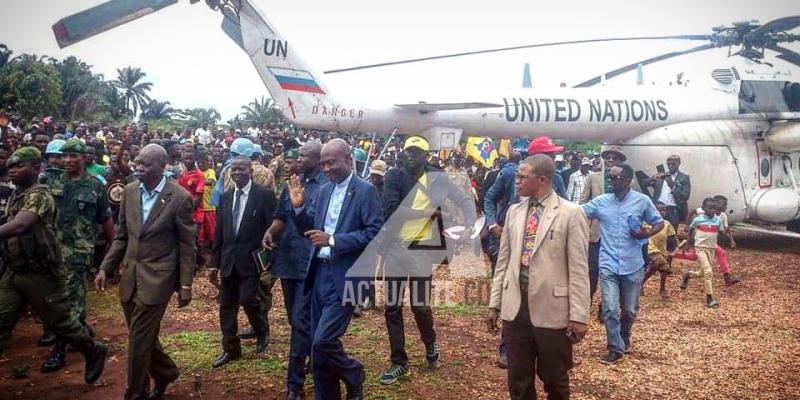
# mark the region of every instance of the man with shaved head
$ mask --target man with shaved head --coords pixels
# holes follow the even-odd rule
[[[168,385],[179,377],[179,372],[174,362],[164,351],[158,339],[161,320],[174,291],[179,291],[178,308],[188,305],[192,297],[192,282],[196,252],[195,238],[197,229],[193,219],[194,201],[189,193],[163,175],[169,158],[164,148],[156,144],[149,144],[143,148],[135,159],[137,182],[130,183],[125,187],[120,204],[117,233],[94,282],[99,290],[105,291],[106,276],[120,269],[120,297],[129,332],[126,400],[161,399]],[[150,391],[150,376],[154,382],[154,389]]]
[[[345,353],[340,337],[346,332],[354,309],[367,293],[360,293],[359,279],[348,276],[348,272],[380,230],[383,223],[380,201],[376,190],[371,184],[352,173],[353,164],[350,147],[343,139],[333,139],[321,149],[320,165],[329,182],[322,186],[313,199],[309,197],[298,176],[293,176],[289,182],[289,197],[298,231],[310,240],[312,248],[309,253],[308,271],[305,277],[305,287],[311,298],[311,356],[316,399],[340,399],[340,382],[344,382],[349,400],[364,399],[363,388],[366,375],[362,364]]]
[[[279,194],[279,202],[272,224],[264,235],[262,246],[275,250],[276,255],[272,262],[271,272],[276,278],[280,278],[287,316],[291,327],[287,376],[287,400],[300,399],[304,392],[306,359],[310,356],[310,298],[304,289],[304,281],[313,248],[310,240],[299,231],[292,217],[293,209],[289,196],[289,189],[287,185]],[[285,162],[290,166],[287,172],[289,177],[298,175],[308,201],[308,207],[313,208],[313,203],[320,188],[329,181],[320,168],[320,161],[322,145],[318,140],[307,141],[300,149],[289,149],[284,152]]]
[[[490,332],[498,332],[498,319],[502,319],[504,337],[508,352],[508,385],[511,399],[535,399],[534,373],[542,380],[548,399],[569,399],[569,372],[572,365],[572,346],[583,338],[586,333],[590,302],[587,257],[589,227],[579,206],[558,196],[553,190],[554,162],[548,155],[538,154],[523,160],[516,176],[516,191],[523,200],[509,207],[502,230],[499,252],[492,285],[487,326]]]

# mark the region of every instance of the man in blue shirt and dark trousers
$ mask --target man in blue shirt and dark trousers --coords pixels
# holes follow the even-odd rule
[[[310,334],[310,299],[304,292],[304,282],[312,250],[311,242],[298,229],[291,217],[293,213],[287,186],[280,195],[279,204],[272,223],[264,236],[262,245],[266,248],[275,249],[275,254],[272,263],[271,272],[276,278],[280,278],[284,299],[284,303],[291,328],[287,377],[287,400],[301,399],[304,393],[306,359],[310,356],[311,339]],[[298,170],[303,174],[300,180],[308,200],[307,207],[314,208],[313,202],[319,189],[329,181],[321,171],[319,165],[322,144],[317,141],[309,141],[299,149],[290,149],[284,152],[284,156],[289,164],[296,162],[296,171],[290,166],[289,176],[293,176]]]
[[[642,247],[649,237],[659,232],[664,226],[663,221],[651,199],[646,195],[631,190],[631,182],[634,176],[633,169],[627,164],[620,164],[609,169],[606,173],[610,182],[611,192],[597,197],[581,207],[588,218],[600,220],[600,252],[599,259],[602,306],[602,313],[606,329],[608,353],[602,361],[607,364],[615,364],[623,358],[623,353],[631,352],[631,339],[632,327],[638,311],[641,287],[644,276],[644,260],[642,254]],[[643,228],[643,222],[652,226],[649,230]]]
[[[306,195],[299,178],[294,175],[289,182],[289,195],[295,214],[294,219],[299,231],[310,240],[314,248],[305,280],[305,290],[311,298],[312,373],[314,378],[316,399],[340,399],[340,381],[345,383],[348,400],[364,399],[363,386],[366,375],[362,364],[346,354],[340,338],[347,330],[354,308],[366,293],[359,293],[358,278],[348,277],[348,271],[357,262],[368,265],[374,265],[374,260],[359,260],[363,252],[380,231],[383,221],[380,200],[376,189],[365,180],[358,177],[353,173],[353,163],[350,146],[342,139],[333,139],[322,148],[320,166],[330,182],[321,187],[315,198],[313,205],[306,206]]]

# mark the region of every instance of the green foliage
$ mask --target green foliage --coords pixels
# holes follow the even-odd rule
[[[204,122],[210,126],[214,126],[221,119],[221,115],[215,108],[211,107],[212,108],[197,108],[178,110],[176,112],[176,116],[180,119],[184,121],[189,128],[194,129],[201,126]]]
[[[162,102],[154,99],[151,99],[142,110],[141,119],[146,121],[155,120],[168,120],[177,112],[171,107],[169,101]]]
[[[62,100],[58,116],[63,119],[69,121],[77,119],[85,119],[93,113],[97,107],[104,88],[102,75],[92,73],[91,66],[79,60],[73,55],[61,61],[51,59],[51,63],[59,74],[62,86]]]
[[[597,152],[598,153],[600,152],[601,144],[599,143],[589,143],[577,141],[566,141],[562,143],[564,144],[566,150],[584,152],[582,153],[588,154]]]
[[[260,100],[256,99],[247,105],[241,107],[242,109],[242,113],[239,118],[249,124],[255,124],[260,127],[263,124],[282,124],[285,122],[280,110],[272,99],[262,96]]]
[[[15,58],[3,66],[0,72],[0,108],[13,108],[24,118],[28,119],[56,114],[57,116],[62,97],[61,81],[57,71],[53,65],[46,64],[35,55],[24,54],[19,57]]]
[[[126,104],[131,116],[137,116],[139,108],[144,108],[150,100],[148,93],[152,88],[152,83],[148,82],[142,82],[146,75],[140,68],[134,68],[129,66],[122,69],[117,69],[118,76],[116,80],[111,81],[112,85],[121,91],[122,95],[125,99]]]

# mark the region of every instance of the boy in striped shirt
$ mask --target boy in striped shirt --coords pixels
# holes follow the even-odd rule
[[[710,197],[703,200],[702,207],[704,213],[696,216],[692,221],[689,227],[690,229],[688,237],[689,245],[694,247],[696,252],[700,271],[688,271],[683,274],[680,284],[680,289],[685,290],[691,277],[702,277],[703,278],[707,307],[711,308],[715,308],[719,306],[718,300],[714,299],[712,281],[713,276],[711,264],[717,245],[717,236],[722,226],[722,222],[716,212],[718,205],[715,199]]]

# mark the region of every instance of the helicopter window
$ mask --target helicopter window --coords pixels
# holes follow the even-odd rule
[[[790,110],[795,112],[800,111],[800,83],[785,82],[783,92],[785,100]]]
[[[762,177],[768,177],[770,173],[770,164],[769,159],[765,158],[761,160],[760,170]]]
[[[789,108],[785,94],[785,82],[779,81],[762,81],[742,80],[739,93],[739,114],[756,113],[773,113],[788,112]]]

